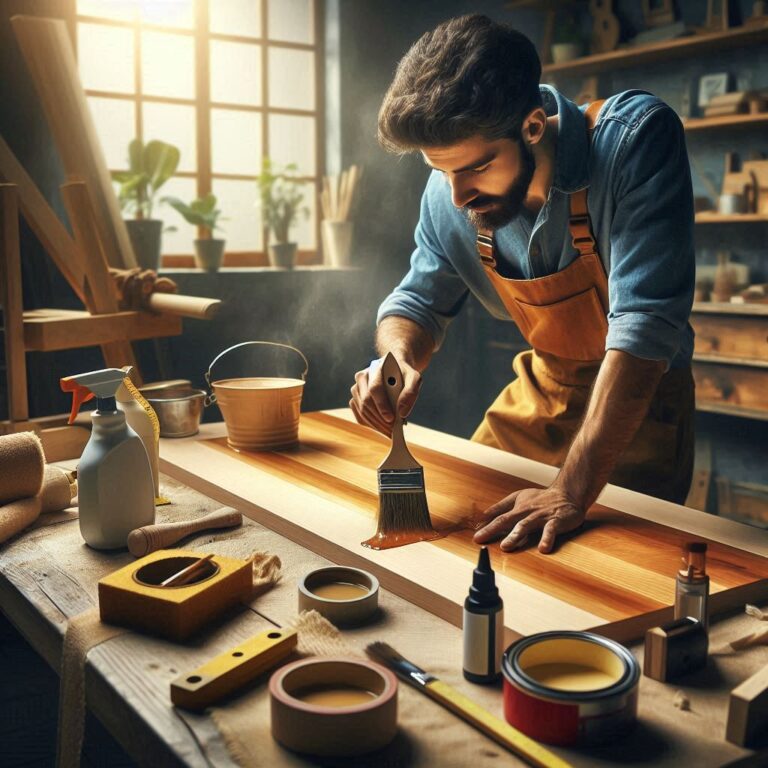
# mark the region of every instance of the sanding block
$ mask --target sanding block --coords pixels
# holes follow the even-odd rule
[[[297,647],[297,630],[274,628],[261,633],[218,656],[193,671],[183,674],[171,682],[170,693],[173,704],[188,710],[199,711],[236,691],[285,658]]]

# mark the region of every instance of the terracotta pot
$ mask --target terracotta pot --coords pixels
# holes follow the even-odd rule
[[[277,243],[269,245],[268,249],[270,264],[274,267],[288,269],[292,269],[295,263],[297,250],[297,243]]]
[[[207,238],[194,240],[196,266],[209,272],[216,272],[221,267],[224,251],[225,243],[225,239],[216,239]]]
[[[124,220],[138,266],[147,269],[158,270],[160,263],[163,221],[152,219],[137,220]]]

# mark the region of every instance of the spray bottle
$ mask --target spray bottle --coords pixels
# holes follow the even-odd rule
[[[117,406],[124,414],[129,427],[135,431],[141,439],[147,452],[151,465],[156,503],[159,501],[159,444],[160,428],[158,418],[154,410],[137,389],[130,378],[131,366],[122,367],[124,374],[124,380],[118,388],[116,395]]]
[[[487,548],[482,546],[479,555],[478,564],[473,573],[473,581],[464,604],[463,617],[463,673],[465,678],[476,683],[490,683],[499,678],[501,671],[501,659],[503,652],[504,624],[503,619],[503,603],[499,595]]]
[[[70,423],[74,421],[81,405],[96,396],[97,408],[92,414],[92,433],[78,464],[78,487],[80,530],[85,542],[96,549],[125,548],[129,531],[153,523],[155,518],[154,487],[150,462],[141,439],[128,425],[124,413],[117,409],[115,396],[125,377],[125,371],[113,368],[62,378],[60,382],[63,391],[72,392],[73,400]]]

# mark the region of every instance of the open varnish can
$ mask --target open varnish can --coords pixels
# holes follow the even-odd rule
[[[608,741],[627,732],[636,722],[638,687],[640,668],[634,656],[621,644],[592,633],[575,631],[555,631],[534,634],[513,643],[505,652],[502,659],[504,714],[509,723],[530,737],[539,741],[560,746],[588,745]]]

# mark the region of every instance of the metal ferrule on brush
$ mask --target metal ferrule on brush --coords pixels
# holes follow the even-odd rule
[[[414,468],[410,469],[378,469],[378,486],[379,492],[405,492],[407,493],[424,489],[424,476],[422,468]]]

